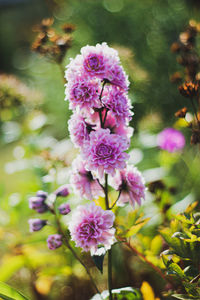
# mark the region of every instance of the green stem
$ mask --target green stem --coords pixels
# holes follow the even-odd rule
[[[112,210],[115,205],[119,199],[119,198],[121,194],[121,190],[120,189],[118,196],[116,200],[109,209]]]
[[[100,120],[101,128],[104,128],[104,126],[107,114],[107,110],[106,113],[103,121],[102,112],[103,108],[100,108],[99,111],[99,116]],[[99,97],[100,102],[101,102],[103,91],[106,83],[105,79],[103,82],[101,91]]]
[[[109,250],[108,251],[108,284],[109,296],[109,300],[112,300],[113,299],[112,294],[112,249],[111,249]],[[105,197],[106,208],[107,210],[111,209],[109,207],[108,190],[108,174],[105,174],[105,189],[104,187]]]

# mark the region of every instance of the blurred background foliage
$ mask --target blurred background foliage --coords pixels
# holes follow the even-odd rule
[[[89,299],[94,293],[85,275],[84,271],[63,248],[52,252],[47,249],[45,242],[48,235],[53,229],[46,228],[41,232],[31,235],[28,228],[27,221],[30,216],[34,216],[28,207],[27,198],[39,189],[51,192],[59,185],[68,182],[70,174],[70,164],[76,153],[68,139],[67,121],[70,115],[68,103],[64,102],[64,88],[63,73],[58,65],[32,51],[31,46],[36,36],[33,27],[43,19],[51,17],[55,19],[54,28],[60,33],[63,23],[72,23],[77,27],[73,34],[73,42],[63,62],[63,67],[69,62],[69,58],[75,56],[83,46],[104,42],[118,50],[123,65],[131,82],[129,95],[134,107],[134,116],[131,124],[135,129],[130,152],[129,164],[136,164],[143,174],[148,184],[153,181],[158,185],[149,185],[146,202],[139,212],[151,220],[143,227],[133,227],[130,235],[138,251],[157,267],[164,268],[163,262],[159,255],[166,247],[166,243],[157,230],[160,225],[167,227],[174,214],[182,213],[190,203],[200,198],[199,170],[200,160],[197,146],[190,146],[189,131],[186,124],[174,117],[174,113],[186,104],[191,111],[190,103],[179,94],[176,84],[170,82],[170,76],[177,71],[182,71],[182,67],[177,63],[175,55],[170,52],[170,47],[192,18],[200,22],[200,8],[199,1],[179,0],[145,0],[139,1],[123,0],[0,0],[0,152],[0,246],[0,281],[5,281],[18,288],[32,299],[57,299],[58,295],[60,299],[80,299],[80,289],[82,294],[82,299]],[[130,285],[138,288],[142,286],[144,300],[156,299],[156,295],[162,299],[163,290],[169,291],[171,287],[142,259],[134,253],[123,247],[114,247],[114,286],[119,287]],[[185,136],[187,144],[182,153],[168,153],[157,149],[156,134],[167,126],[181,129]],[[101,289],[106,289],[105,277],[93,271]],[[79,201],[72,195],[68,200],[74,208]],[[83,256],[93,270],[93,264],[88,255]],[[123,209],[121,219],[128,214],[128,209]],[[152,295],[152,298],[145,298],[145,294]],[[172,299],[168,293],[165,299]]]

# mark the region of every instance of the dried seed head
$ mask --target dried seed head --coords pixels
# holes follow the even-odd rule
[[[64,24],[62,27],[63,31],[66,33],[71,33],[75,30],[76,26],[72,24]]]
[[[180,72],[176,72],[170,76],[170,81],[173,83],[180,83],[180,82],[182,78],[182,76]]]
[[[175,113],[175,117],[180,118],[185,118],[186,112],[187,112],[187,108],[185,107],[179,110]]]
[[[179,52],[181,48],[181,47],[180,43],[176,42],[174,42],[171,46],[171,51],[174,53]]]
[[[185,82],[183,85],[179,86],[179,92],[180,92],[182,96],[191,98],[197,95],[198,93],[198,84],[194,83],[190,81],[191,82]]]

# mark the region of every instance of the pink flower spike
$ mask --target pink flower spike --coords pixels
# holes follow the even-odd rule
[[[93,203],[82,206],[78,206],[72,216],[69,224],[69,228],[71,236],[73,241],[75,241],[77,247],[81,247],[85,252],[90,251],[93,256],[100,245],[104,246],[106,250],[110,249],[111,245],[115,242],[115,236],[114,238],[115,230],[113,224],[115,217],[114,213],[112,211],[104,210],[99,206],[97,206]]]
[[[115,117],[117,125],[120,123],[128,124],[131,119],[131,116],[134,114],[130,111],[131,107],[130,101],[127,96],[123,91],[116,87],[110,86],[108,86],[103,94],[102,101],[103,104],[112,114]]]
[[[136,202],[139,205],[141,205],[141,201],[145,199],[145,192],[146,188],[145,187],[144,180],[140,172],[135,167],[127,166],[127,168],[121,171],[118,171],[116,175],[111,179],[111,184],[114,188],[120,192],[120,196],[117,203],[118,206],[122,206],[126,203],[128,202],[134,207]]]

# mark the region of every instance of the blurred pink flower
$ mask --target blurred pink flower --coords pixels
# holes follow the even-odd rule
[[[157,139],[158,146],[162,149],[167,151],[170,152],[175,152],[181,150],[182,150],[185,145],[185,139],[183,134],[179,131],[173,128],[167,128],[158,134]]]

